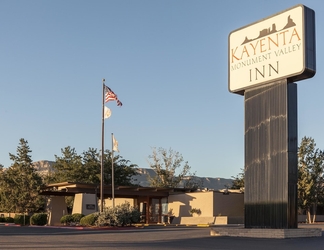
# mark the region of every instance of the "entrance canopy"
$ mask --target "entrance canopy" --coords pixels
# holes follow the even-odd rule
[[[195,191],[195,189],[185,188],[160,188],[150,187],[128,186],[115,186],[114,191],[114,196],[117,198],[125,198],[148,197],[167,197],[172,194],[177,194],[191,192]],[[84,193],[95,194],[100,198],[100,185],[92,184],[79,183],[69,182],[64,182],[60,183],[56,183],[50,184],[42,188],[40,192],[41,195],[66,196],[73,196],[78,193]],[[112,185],[104,185],[104,192],[103,197],[108,198],[112,196]]]

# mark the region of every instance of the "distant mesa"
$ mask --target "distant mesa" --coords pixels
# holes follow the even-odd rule
[[[230,179],[223,178],[215,177],[217,178],[205,177],[201,177],[195,176],[194,179],[197,183],[202,183],[204,188],[210,190],[221,190],[228,186],[232,186],[234,180]],[[150,187],[150,182],[149,184],[148,176],[152,177],[151,178],[156,176],[156,172],[152,169],[142,168],[136,168],[138,175],[133,176],[131,180],[132,184],[143,187]],[[56,163],[53,161],[41,160],[32,163],[36,171],[44,178],[51,172],[54,171],[53,167]],[[184,184],[184,181],[180,183],[180,186]],[[188,175],[185,179],[188,179]]]
[[[211,190],[220,190],[224,189],[224,187],[228,186],[232,186],[234,180],[230,179],[215,177],[216,178],[208,177],[201,177],[195,176],[194,178],[195,182],[200,183],[202,183],[203,187],[203,188]],[[149,187],[150,185],[149,181],[148,180],[148,176],[152,177],[156,176],[156,172],[152,169],[142,168],[138,168],[137,171],[138,175],[137,175],[132,178],[132,182],[134,185],[138,185],[144,187]],[[179,186],[183,186],[184,182],[181,182]],[[189,177],[185,177],[186,180]]]
[[[259,39],[263,37],[277,32],[291,27],[296,26],[296,25],[291,18],[290,15],[289,15],[287,19],[287,23],[284,27],[283,29],[279,30],[276,29],[276,25],[277,24],[273,23],[271,28],[266,28],[262,30],[259,32],[259,36],[253,39],[248,39],[250,38],[246,37],[241,45],[245,44],[252,41]]]

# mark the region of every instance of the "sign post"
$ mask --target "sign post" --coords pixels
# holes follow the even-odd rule
[[[298,5],[294,7],[252,24],[231,32],[229,36],[228,70],[229,78],[228,86],[230,92],[244,95],[245,115],[245,191],[244,195],[245,211],[245,228],[297,228],[297,180],[298,162],[297,153],[298,149],[297,126],[297,85],[293,82],[314,76],[316,71],[315,50],[315,12],[303,5]]]

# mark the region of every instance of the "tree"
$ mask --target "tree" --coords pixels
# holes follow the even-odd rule
[[[323,198],[324,184],[324,152],[316,148],[316,144],[313,138],[309,137],[303,137],[298,151],[298,204],[300,208],[306,210],[307,219],[309,223],[314,223],[316,216],[316,209],[319,203],[323,203],[324,197]],[[311,218],[311,210],[313,210],[313,218]]]
[[[100,185],[101,169],[101,164],[100,160],[101,156],[97,150],[98,149],[90,148],[79,156],[76,152],[75,148],[68,146],[61,150],[62,156],[60,157],[55,154],[55,163],[53,167],[54,170],[51,179],[54,182],[70,182],[94,184]],[[132,185],[131,180],[132,176],[137,174],[135,167],[137,166],[131,163],[127,160],[123,159],[121,155],[114,156],[114,184],[119,185],[128,186]],[[111,171],[112,167],[111,160],[111,152],[107,149],[104,155],[104,184],[111,184]],[[72,209],[73,203],[73,197],[65,197],[65,200],[69,209]]]
[[[119,155],[114,155],[114,183],[115,185],[126,186],[132,186],[132,177],[136,176],[138,174],[136,170],[137,165],[135,164],[131,164],[129,160],[123,159],[123,157]],[[111,184],[112,182],[111,178],[112,174],[112,170],[111,151],[107,150],[106,149],[104,156],[104,183],[107,184]]]
[[[68,147],[61,149],[62,155],[61,157],[55,155],[56,162],[53,167],[54,171],[53,178],[54,182],[73,182],[93,184],[100,184],[101,168],[101,164],[100,160],[101,156],[97,150],[93,148],[90,148],[81,155],[77,154],[74,148]],[[133,176],[137,174],[136,169],[137,165],[131,163],[119,155],[114,155],[114,181],[115,185],[121,185],[128,186],[132,185],[131,180]],[[111,151],[106,150],[104,154],[104,184],[111,184],[112,163],[111,158]]]
[[[237,175],[236,177],[232,176],[233,179],[232,186],[229,188],[234,189],[239,189],[244,188],[244,184],[245,174],[244,169],[241,169],[242,172]]]
[[[167,150],[163,148],[153,148],[153,153],[148,158],[152,160],[148,162],[150,167],[155,171],[156,175],[152,177],[149,175],[148,179],[150,186],[157,187],[166,187],[173,188],[182,186],[188,188],[198,188],[198,183],[194,180],[195,174],[190,172],[191,167],[189,166],[187,161],[183,163],[183,157],[180,153],[175,151],[171,149]]]
[[[82,156],[82,162],[84,171],[84,175],[87,177],[80,181],[82,182],[96,184],[100,184],[100,172],[101,174],[100,165],[100,157],[98,152],[97,149],[91,148],[87,149],[89,150],[83,152],[81,158]]]
[[[77,154],[75,148],[72,148],[69,146],[62,149],[61,148],[62,157],[55,155],[55,163],[53,166],[54,172],[53,176],[55,182],[75,182],[90,183],[86,181],[89,176],[88,177],[85,173],[85,169],[83,167],[82,161],[82,157]]]
[[[28,212],[26,213],[36,212],[44,208],[44,198],[38,194],[42,185],[42,179],[37,173],[32,164],[32,160],[29,154],[32,152],[29,147],[27,141],[22,138],[17,149],[17,155],[11,154],[9,153],[10,158],[14,163],[7,169],[2,172],[0,179],[0,198],[1,202],[0,209],[5,212],[10,212],[21,213]]]

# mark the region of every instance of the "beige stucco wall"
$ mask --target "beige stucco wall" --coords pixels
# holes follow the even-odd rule
[[[222,193],[215,192],[213,193],[214,197],[214,205],[213,203],[214,216],[221,216],[219,215],[226,216],[244,216],[244,194],[242,193],[232,193],[225,195]]]
[[[190,208],[196,208],[201,210],[201,217],[208,217],[213,216],[213,192],[207,192],[197,192],[174,195],[170,195],[168,198],[168,202],[169,202],[168,208],[173,210],[174,216],[178,217],[191,216],[189,212]]]
[[[0,216],[3,217],[9,217],[14,218],[16,214],[20,214],[18,213],[14,213],[0,212]]]
[[[79,193],[81,194],[76,194],[74,200],[72,214],[79,213],[85,215],[87,215],[93,213],[98,212],[98,206],[97,199],[95,194],[91,194]]]
[[[47,205],[47,209],[49,212],[48,225],[54,226],[57,225],[61,225],[60,220],[62,216],[67,214],[67,207],[64,196],[52,196],[48,201]]]
[[[197,192],[174,195],[170,195],[168,198],[169,203],[168,208],[173,210],[173,213],[176,218],[174,219],[174,223],[182,223],[186,217],[191,217],[186,219],[199,221],[200,222],[213,220],[216,225],[217,223],[217,219],[221,217],[218,216],[225,216],[228,224],[239,224],[244,223],[244,193],[237,193],[223,194],[222,192],[210,191],[204,192]],[[189,212],[190,208],[199,208],[202,212],[198,219],[192,218]],[[184,224],[190,224],[188,221]]]
[[[130,205],[134,207],[135,205],[135,200],[131,198],[115,198],[115,206],[118,205],[122,204],[126,202],[130,203]],[[113,200],[111,199],[105,199],[104,201],[105,207],[112,207],[113,205]]]

